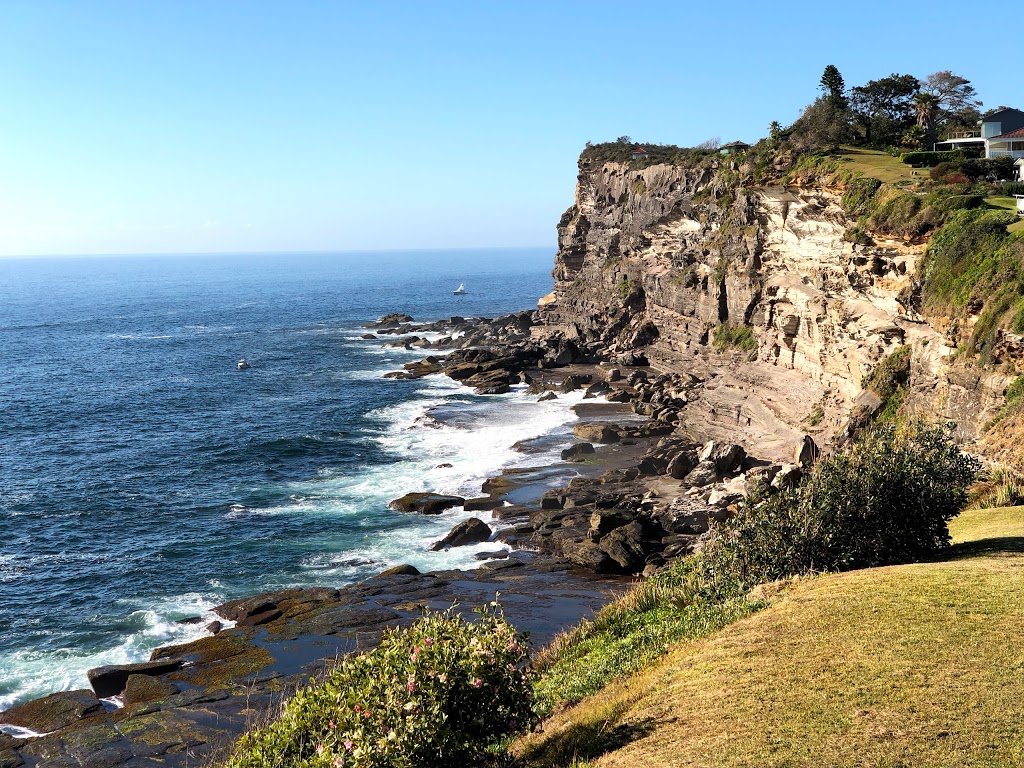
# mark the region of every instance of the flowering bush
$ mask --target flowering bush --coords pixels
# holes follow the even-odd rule
[[[346,658],[323,682],[298,692],[286,705],[280,720],[244,735],[228,763],[229,768],[263,768],[289,766],[316,768],[414,768],[473,764],[503,738],[532,726],[532,683],[526,670],[526,638],[505,621],[497,602],[480,609],[478,621],[466,622],[452,610],[427,614],[407,629],[389,629],[375,650]]]

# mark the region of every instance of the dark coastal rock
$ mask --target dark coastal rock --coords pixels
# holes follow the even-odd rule
[[[563,555],[573,564],[587,569],[597,573],[608,573],[616,570],[616,564],[601,547],[598,543],[587,539],[567,542],[562,545]]]
[[[718,471],[715,462],[709,459],[702,461],[691,471],[683,478],[684,484],[694,487],[703,487],[718,481]]]
[[[591,382],[592,378],[590,375],[572,374],[565,378],[559,389],[561,393],[568,393],[574,391]]]
[[[820,454],[820,449],[810,435],[804,435],[794,454],[794,463],[803,468],[808,468],[814,464]]]
[[[438,551],[450,547],[460,546],[488,541],[492,534],[492,529],[485,523],[477,518],[470,518],[455,525],[447,535],[430,547],[431,551]]]
[[[410,323],[415,321],[412,317],[403,313],[391,313],[381,317],[377,321],[365,324],[364,327],[369,328],[376,328],[381,329],[397,327],[405,323]]]
[[[585,397],[595,397],[604,395],[610,391],[610,387],[606,381],[599,381],[588,386],[585,392]]]
[[[380,573],[379,576],[384,576],[409,575],[418,576],[421,572],[414,566],[407,564],[404,564],[395,566]]]
[[[614,530],[633,522],[635,517],[630,511],[619,509],[607,509],[605,510],[595,510],[590,517],[590,535],[593,540],[597,540]]]
[[[461,506],[465,503],[465,499],[461,497],[427,492],[413,492],[390,502],[388,507],[394,510],[404,512],[414,512],[426,515],[436,515],[454,507]]]
[[[98,697],[106,697],[118,695],[124,690],[130,675],[161,675],[176,671],[182,667],[182,660],[178,659],[122,665],[113,665],[103,666],[89,670],[87,674],[90,684]]]
[[[179,688],[175,684],[157,677],[140,674],[131,674],[127,679],[122,698],[126,707],[144,703],[163,700],[179,692]]]
[[[562,450],[560,455],[563,460],[572,461],[576,461],[581,459],[586,456],[595,454],[595,447],[590,443],[586,442],[582,442],[573,445],[568,448]]]
[[[687,476],[696,467],[698,463],[696,455],[691,450],[684,450],[678,452],[668,461],[665,470],[668,475],[675,479],[681,480]]]
[[[41,733],[48,733],[58,730],[87,717],[102,713],[103,707],[93,690],[86,689],[56,693],[18,705],[0,713],[0,724],[11,725]]]
[[[644,530],[639,522],[635,521],[615,529],[600,540],[600,548],[624,571],[628,573],[635,573],[643,569],[647,555],[644,538]]]
[[[557,395],[552,391],[548,391],[543,394],[538,398],[538,402],[542,402],[549,401],[557,399]]]
[[[463,504],[464,511],[489,511],[502,505],[501,501],[491,496],[484,496],[471,499],[466,499]]]
[[[573,427],[573,432],[575,436],[581,440],[594,443],[600,443],[604,444],[618,442],[620,438],[618,426],[609,424],[596,422],[590,422],[588,423],[578,424]]]
[[[217,614],[242,626],[258,626],[270,623],[279,619],[298,615],[309,611],[317,606],[337,599],[338,590],[330,588],[297,588],[276,591],[229,602],[215,608]]]
[[[500,560],[509,558],[510,554],[509,550],[505,549],[495,550],[491,551],[479,552],[474,555],[474,559],[481,561],[494,560]]]

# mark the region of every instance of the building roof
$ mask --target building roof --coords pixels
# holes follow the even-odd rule
[[[982,117],[981,122],[984,123],[1001,121],[1004,117],[1013,116],[1024,116],[1024,112],[1021,111],[1014,108],[1003,108]]]
[[[994,139],[1024,139],[1024,128],[1022,128],[1002,134],[991,138]]]
[[[752,145],[742,141],[734,141],[720,146],[721,149],[740,148],[748,148]]]
[[[646,154],[648,152],[642,147],[636,147],[631,151],[635,154],[636,153],[642,153]]]

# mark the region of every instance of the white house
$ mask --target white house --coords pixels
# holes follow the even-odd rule
[[[1017,212],[1018,216],[1024,216],[1024,195],[1013,195],[1016,199],[1017,203]]]
[[[985,158],[991,158],[1008,155],[1017,158],[1024,158],[1024,112],[1013,108],[1001,107],[980,120],[978,130],[955,134],[946,140],[935,145],[936,150],[948,150],[965,149],[973,147],[983,149]]]
[[[1024,158],[1018,159],[1015,163],[1016,168],[1017,166],[1018,172],[1019,180],[1024,182]]]

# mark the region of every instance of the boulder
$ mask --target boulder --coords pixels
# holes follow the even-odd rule
[[[623,570],[630,573],[641,571],[646,563],[646,553],[642,526],[635,521],[615,529],[600,540],[600,548]]]
[[[430,547],[431,551],[437,551],[451,547],[479,543],[489,540],[492,534],[492,530],[486,523],[476,518],[471,518],[455,525],[444,538],[436,542]]]
[[[617,570],[616,564],[601,547],[597,542],[587,539],[580,541],[568,541],[563,543],[562,550],[564,556],[573,564],[587,569],[597,573],[606,573]]]
[[[683,478],[683,483],[692,487],[703,487],[712,484],[718,480],[718,474],[715,462],[709,460],[705,460],[698,463],[696,467]]]
[[[634,518],[633,514],[624,509],[597,509],[590,515],[590,533],[592,539],[597,540],[614,530],[633,522]]]
[[[491,496],[484,496],[471,499],[466,499],[463,504],[464,511],[489,511],[498,507],[502,506],[502,502]]]
[[[669,460],[665,469],[665,473],[678,480],[682,480],[696,467],[698,463],[696,458],[691,450],[684,450],[678,452]]]
[[[390,502],[388,507],[394,510],[404,512],[415,512],[426,515],[437,515],[450,508],[461,506],[465,503],[465,499],[461,497],[427,492],[413,492]]]
[[[406,323],[415,322],[412,317],[403,313],[390,313],[379,318],[376,322],[367,324],[363,327],[374,328],[393,328]]]
[[[377,576],[382,577],[386,577],[402,575],[417,576],[422,574],[416,567],[409,564],[402,564],[383,571]]]
[[[804,435],[800,443],[797,447],[794,453],[794,464],[804,468],[808,468],[814,464],[820,454],[820,450],[810,435]]]
[[[90,684],[98,697],[106,697],[118,695],[125,689],[129,676],[134,675],[147,675],[154,676],[173,672],[181,668],[183,663],[181,659],[170,659],[168,660],[122,665],[113,665],[103,666],[89,670],[87,674]]]
[[[557,395],[552,391],[548,391],[543,394],[538,398],[538,402],[544,402],[553,400],[557,399]]]
[[[610,391],[609,385],[603,381],[599,381],[590,385],[585,391],[585,397],[595,397],[604,395]]]
[[[568,393],[576,390],[585,385],[589,384],[591,380],[591,376],[578,374],[574,374],[567,376],[560,386],[560,391],[563,393]]]
[[[86,689],[57,692],[56,693],[18,705],[0,713],[0,724],[10,725],[28,729],[40,733],[48,733],[68,726],[86,717],[102,713],[104,709],[93,690]]]
[[[803,474],[799,466],[792,464],[783,464],[771,482],[771,487],[778,489],[794,487],[799,484]]]
[[[578,424],[573,427],[573,434],[581,440],[594,443],[613,443],[618,441],[620,437],[618,428],[614,425],[596,422]]]
[[[582,442],[573,445],[561,451],[561,456],[562,460],[571,461],[576,461],[581,460],[586,456],[595,454],[595,448],[590,442]]]

